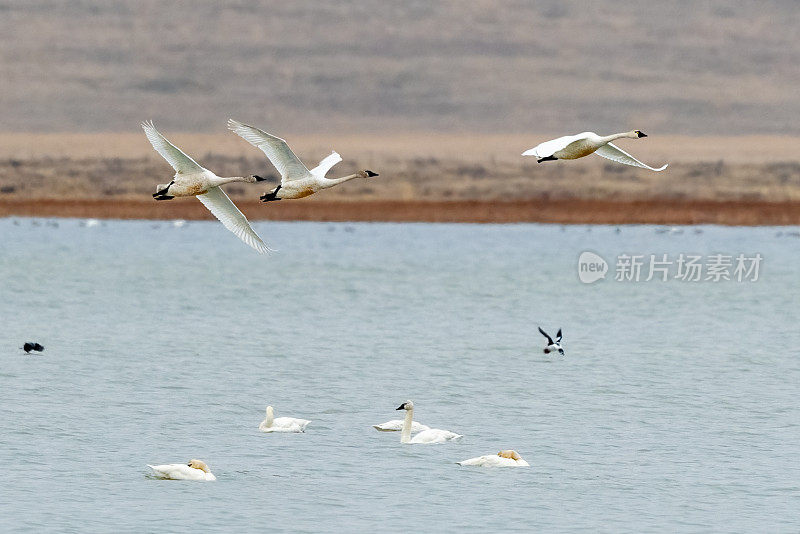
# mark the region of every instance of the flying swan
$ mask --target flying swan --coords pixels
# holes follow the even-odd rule
[[[660,172],[667,168],[667,164],[659,168],[653,168],[643,163],[610,142],[622,138],[629,138],[636,139],[648,136],[639,130],[634,131],[626,132],[604,136],[600,136],[593,132],[585,132],[575,135],[562,137],[542,143],[522,153],[523,156],[535,156],[538,163],[563,159],[577,159],[593,153],[616,162]]]
[[[514,450],[503,450],[494,455],[486,455],[462,461],[456,463],[462,466],[497,467],[526,467],[530,465]]]
[[[266,406],[266,419],[260,423],[259,428],[260,432],[272,433],[272,432],[295,433],[305,432],[305,428],[311,421],[303,419],[284,417],[274,418],[273,406]]]
[[[409,400],[399,406],[396,410],[406,410],[406,412],[401,433],[401,443],[420,444],[432,444],[441,443],[458,439],[463,436],[450,431],[430,428],[422,431],[411,438],[414,403]]]
[[[228,128],[256,147],[262,150],[281,175],[281,185],[259,198],[264,202],[286,199],[297,199],[306,197],[320,190],[329,188],[355,178],[366,178],[379,175],[369,170],[364,170],[357,173],[336,179],[328,179],[324,176],[333,166],[342,161],[341,156],[335,151],[321,161],[318,166],[309,171],[289,147],[285,140],[265,132],[257,128],[229,119]],[[254,176],[255,180],[262,181],[262,177]]]
[[[207,465],[202,460],[192,459],[186,464],[178,464],[148,465],[156,474],[159,478],[177,480],[188,480],[215,481],[216,477],[211,473]]]
[[[145,133],[153,147],[176,171],[174,178],[169,184],[159,184],[153,197],[157,200],[170,200],[175,197],[196,196],[226,228],[235,234],[243,241],[260,253],[265,253],[270,250],[253,229],[246,218],[219,186],[230,182],[243,182],[252,183],[260,180],[255,177],[219,177],[201,166],[171,143],[156,130],[151,120],[150,121],[141,123]]]

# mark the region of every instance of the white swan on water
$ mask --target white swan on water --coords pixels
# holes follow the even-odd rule
[[[329,188],[355,178],[366,178],[379,175],[367,169],[338,179],[328,179],[324,176],[333,166],[342,160],[341,156],[334,151],[320,162],[318,166],[310,170],[302,163],[289,147],[285,140],[253,127],[231,119],[228,122],[228,128],[256,147],[262,150],[281,175],[281,184],[273,190],[260,197],[263,202],[275,201],[285,199],[299,199],[310,195],[320,190]],[[256,176],[257,180],[263,180]]]
[[[401,431],[403,427],[403,420],[395,419],[376,425],[372,426],[377,430],[383,432],[388,432]],[[419,423],[415,421],[412,421],[412,425],[411,432],[414,433],[430,429],[430,427]]]
[[[456,463],[462,466],[497,467],[526,467],[530,465],[514,450],[503,450],[494,455],[486,455],[462,461]]]
[[[269,433],[273,432],[294,433],[304,432],[306,427],[311,421],[297,418],[285,417],[274,418],[273,406],[266,406],[266,419],[259,424],[259,431]]]
[[[663,171],[668,165],[666,164],[659,168],[650,167],[611,143],[615,139],[628,138],[637,139],[648,136],[637,129],[629,132],[618,133],[606,136],[600,136],[593,132],[585,132],[575,135],[562,137],[542,143],[522,153],[523,156],[535,156],[539,163],[561,159],[577,159],[593,153],[616,162],[657,171]]]
[[[406,416],[405,416],[401,433],[401,443],[418,444],[428,444],[441,443],[458,439],[463,436],[450,431],[432,428],[425,429],[411,438],[414,404],[409,400],[399,406],[396,410],[406,410]]]
[[[254,177],[220,177],[201,166],[175,146],[156,130],[152,122],[142,122],[142,128],[153,147],[176,171],[173,180],[168,184],[159,184],[153,197],[157,200],[170,200],[175,197],[196,196],[226,228],[235,234],[243,241],[260,253],[265,253],[270,250],[253,229],[246,218],[219,186],[230,182],[245,182],[252,183],[259,180]]]
[[[148,465],[156,474],[159,478],[178,480],[188,480],[215,481],[216,477],[211,473],[207,465],[201,460],[192,459],[186,464],[176,464]]]

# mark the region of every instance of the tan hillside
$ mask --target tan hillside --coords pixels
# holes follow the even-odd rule
[[[266,2],[201,0],[189,2],[126,0],[112,2],[17,0],[0,4],[0,130],[43,132],[135,131],[140,120],[152,118],[165,130],[222,132],[227,117],[254,122],[280,133],[349,133],[427,131],[494,133],[612,131],[640,128],[654,136],[670,134],[715,135],[800,134],[799,10],[796,0],[731,2],[727,0],[618,2],[613,0],[464,1],[402,1],[367,0]]]

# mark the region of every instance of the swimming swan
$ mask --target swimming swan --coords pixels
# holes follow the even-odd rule
[[[458,439],[464,436],[445,430],[428,428],[422,431],[411,438],[414,404],[409,400],[399,406],[396,410],[406,410],[406,415],[403,424],[401,435],[401,443],[418,444],[430,444],[441,443]]]
[[[169,184],[159,184],[153,197],[157,200],[169,200],[176,197],[196,196],[226,228],[235,234],[243,241],[260,253],[265,253],[270,250],[253,229],[246,218],[219,186],[230,182],[245,182],[252,183],[260,180],[254,177],[233,177],[223,178],[204,168],[172,144],[156,130],[152,121],[141,123],[145,133],[153,147],[176,171],[174,178]]]
[[[180,480],[216,481],[216,477],[211,473],[208,467],[203,461],[192,459],[186,464],[147,465],[154,471],[158,477],[165,479]]]
[[[364,178],[378,176],[378,174],[368,170],[364,170],[357,173],[336,179],[328,179],[324,176],[332,167],[342,160],[341,156],[334,151],[320,162],[318,166],[309,171],[288,146],[285,140],[267,133],[257,128],[229,119],[228,128],[244,139],[264,152],[269,160],[281,174],[281,185],[259,198],[264,202],[286,199],[299,199],[310,195],[320,190],[329,188],[355,178]],[[256,180],[262,180],[259,176],[255,176]]]
[[[272,406],[266,406],[266,419],[259,424],[259,431],[269,433],[273,432],[294,433],[304,432],[305,427],[312,421],[303,419],[284,417],[274,418],[274,414]]]
[[[514,450],[503,450],[494,455],[486,455],[462,461],[456,463],[462,466],[499,467],[526,467],[530,465]]]
[[[372,425],[375,429],[382,432],[386,432],[401,431],[403,426],[403,420],[391,420],[378,425]],[[412,425],[411,432],[414,433],[430,429],[430,427],[419,423],[415,421],[412,421]]]
[[[542,143],[522,153],[523,156],[535,156],[538,162],[551,161],[562,159],[577,159],[593,153],[616,162],[657,171],[663,171],[668,165],[666,164],[659,168],[653,168],[643,163],[611,143],[611,141],[622,138],[629,138],[636,139],[648,136],[638,130],[628,132],[614,134],[607,136],[600,136],[593,132],[585,132],[575,135],[562,137]]]

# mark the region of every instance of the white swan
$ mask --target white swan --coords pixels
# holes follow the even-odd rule
[[[192,459],[186,464],[178,464],[148,465],[160,478],[178,480],[188,480],[215,481],[216,477],[211,473],[207,465],[201,460]]]
[[[269,433],[273,432],[296,433],[304,432],[306,427],[311,421],[303,419],[284,417],[274,418],[274,412],[272,406],[266,406],[266,419],[260,423],[259,428],[260,431]]]
[[[318,166],[309,171],[288,146],[285,140],[267,133],[257,128],[229,119],[228,128],[256,147],[262,150],[281,175],[281,185],[259,198],[264,202],[286,199],[299,199],[310,195],[320,190],[329,188],[355,178],[364,178],[378,176],[378,174],[368,170],[363,171],[337,179],[328,179],[324,176],[333,166],[342,160],[341,156],[334,151],[320,162]],[[256,176],[256,180],[263,180]]]
[[[643,163],[610,142],[622,138],[631,138],[636,139],[648,136],[637,129],[629,132],[625,132],[606,136],[600,136],[593,132],[585,132],[575,135],[562,137],[542,143],[522,153],[523,156],[535,156],[538,162],[549,161],[561,159],[577,159],[593,153],[611,160],[628,165],[644,168],[655,171],[663,171],[668,165],[666,164],[659,168],[653,168]]]
[[[270,250],[267,246],[252,228],[246,218],[219,186],[230,182],[245,182],[252,183],[259,180],[254,177],[233,177],[223,178],[204,168],[172,144],[156,130],[152,121],[141,123],[145,133],[153,147],[176,171],[174,178],[169,184],[159,184],[153,197],[157,200],[169,200],[176,197],[196,196],[226,228],[235,234],[243,241],[260,253],[265,253]]]
[[[396,410],[406,410],[406,415],[404,419],[403,426],[401,433],[401,443],[420,444],[430,444],[441,443],[458,439],[463,436],[450,431],[431,428],[422,431],[411,438],[414,403],[409,400],[399,406]]]
[[[528,467],[529,465],[515,450],[503,450],[494,455],[486,455],[462,461],[456,463],[462,466],[499,467]]]
[[[377,425],[372,425],[375,429],[382,432],[386,432],[401,431],[403,426],[403,420],[394,419]],[[411,432],[414,433],[430,429],[430,427],[419,423],[415,421],[412,421],[412,425]]]

